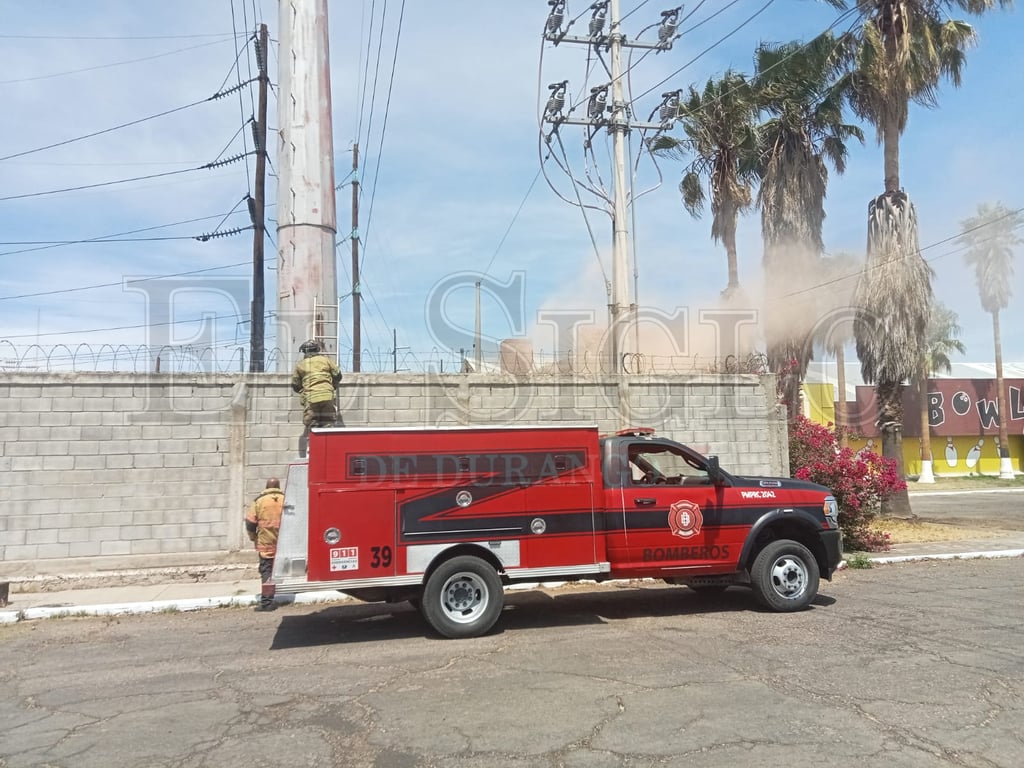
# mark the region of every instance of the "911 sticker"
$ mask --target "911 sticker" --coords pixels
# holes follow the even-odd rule
[[[358,569],[358,547],[349,547],[345,548],[330,548],[330,571],[349,571]]]

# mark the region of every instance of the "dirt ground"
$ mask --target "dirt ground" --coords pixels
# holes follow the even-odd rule
[[[992,538],[1001,535],[1002,531],[990,528],[923,522],[902,519],[886,518],[879,518],[870,527],[876,532],[889,534],[891,544],[899,544]]]

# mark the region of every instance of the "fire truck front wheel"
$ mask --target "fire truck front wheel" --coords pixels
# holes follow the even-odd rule
[[[777,612],[791,612],[806,609],[817,594],[820,576],[818,565],[812,553],[803,545],[796,541],[781,539],[769,543],[758,554],[750,570],[751,584],[756,595],[765,606]]]
[[[459,556],[440,564],[429,577],[422,596],[421,610],[428,623],[440,634],[449,638],[463,638],[480,636],[492,628],[501,613],[503,605],[503,589],[500,579],[492,566],[478,558],[470,556]]]

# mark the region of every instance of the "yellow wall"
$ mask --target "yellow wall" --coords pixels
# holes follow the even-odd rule
[[[932,437],[931,445],[933,456],[933,474],[938,475],[999,474],[1000,462],[994,438],[961,437],[949,438]],[[903,444],[906,475],[918,475],[921,469],[920,442],[919,438],[905,438]],[[1012,465],[1015,471],[1021,470],[1020,457],[1024,448],[1024,437],[1011,436],[1009,445]],[[878,454],[882,451],[880,438],[850,439],[850,447],[857,450],[867,445]],[[979,440],[983,441],[978,451],[973,450],[978,447]]]
[[[933,437],[931,443],[933,458],[933,474],[940,475],[997,474],[1001,471],[995,436],[973,437]],[[819,424],[835,424],[834,385],[826,383],[803,383],[804,411],[808,418]],[[903,446],[906,475],[918,475],[921,469],[920,438],[905,438]],[[1008,440],[1012,466],[1015,471],[1024,471],[1021,458],[1024,454],[1024,436],[1011,435]],[[881,438],[851,439],[849,443],[851,448],[857,450],[870,443],[870,448],[881,454]],[[947,455],[947,449],[951,447],[952,451]]]
[[[804,400],[804,412],[810,420],[820,424],[835,424],[835,387],[829,383],[802,384]]]

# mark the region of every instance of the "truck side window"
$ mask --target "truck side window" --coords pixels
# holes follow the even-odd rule
[[[707,468],[699,459],[672,447],[660,444],[638,443],[629,446],[629,459],[632,483],[640,485],[705,485],[709,483]]]

